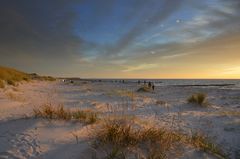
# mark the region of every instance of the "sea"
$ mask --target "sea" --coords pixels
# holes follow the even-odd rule
[[[121,83],[136,83],[141,82],[139,83],[144,83],[144,80],[146,83],[150,82],[154,83],[155,86],[170,86],[189,87],[216,87],[224,89],[229,89],[240,90],[240,79],[74,79],[74,81],[84,81],[101,82]]]

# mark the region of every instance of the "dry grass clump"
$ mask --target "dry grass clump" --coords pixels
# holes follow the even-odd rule
[[[73,111],[72,113],[72,117],[73,119],[77,119],[85,122],[91,124],[95,123],[98,119],[97,115],[98,114],[89,110],[76,110],[78,111]]]
[[[94,140],[93,147],[95,150],[95,156],[99,156],[101,158],[116,159],[129,158],[136,159],[140,158],[151,159],[156,159],[173,158],[180,157],[184,153],[185,147],[191,148],[190,147],[198,149],[211,154],[218,158],[228,158],[223,151],[207,137],[199,133],[194,133],[193,135],[189,136],[176,131],[172,131],[168,129],[155,127],[154,126],[146,127],[142,125],[137,124],[134,120],[122,119],[109,119],[105,120],[99,128],[94,130]]]
[[[53,77],[49,76],[40,76],[39,75],[38,80],[49,81],[55,81],[57,80]]]
[[[233,116],[240,117],[240,111],[236,111],[238,110],[234,111],[222,111],[215,114],[217,114],[221,116]]]
[[[89,110],[76,110],[72,111],[68,109],[65,108],[61,105],[57,107],[55,107],[50,104],[45,104],[39,109],[35,109],[33,110],[34,114],[36,117],[40,117],[50,119],[54,119],[71,120],[78,120],[85,123],[90,124],[92,124],[96,122],[98,118],[96,113]]]
[[[144,86],[139,88],[137,91],[138,92],[152,92],[152,89],[144,85]]]
[[[123,97],[127,97],[131,99],[132,100],[134,100],[136,98],[136,94],[132,91],[126,90],[114,90],[108,93],[108,95],[112,96],[110,95],[115,95]]]
[[[196,93],[192,95],[187,99],[188,103],[192,103],[197,104],[201,106],[206,106],[207,104],[207,100],[206,102],[207,95],[203,93]]]
[[[16,86],[16,82],[12,81],[14,80],[9,80],[8,78],[7,83],[9,85]]]
[[[22,96],[16,93],[11,92],[7,92],[6,95],[8,98],[14,101],[25,102],[25,98]]]
[[[5,86],[4,81],[0,79],[0,88],[5,88]]]
[[[139,125],[131,124],[126,121],[120,120],[113,120],[105,122],[100,130],[96,132],[96,137],[94,145],[97,150],[104,147],[110,151],[106,151],[106,155],[105,158],[126,158],[130,156],[135,156],[135,158],[147,158],[151,159],[164,158],[168,157],[170,150],[172,154],[174,151],[176,156],[179,153],[177,145],[181,143],[183,136],[177,133],[172,132],[166,129],[153,127],[147,128],[139,127]]]
[[[156,103],[158,105],[167,105],[167,102],[162,100],[157,100]]]
[[[210,153],[219,158],[223,158],[221,159],[227,158],[226,154],[224,153],[222,149],[211,141],[211,139],[204,135],[199,133],[193,133],[193,134],[190,140],[192,141],[190,141],[193,145],[193,146],[205,152],[206,152]]]

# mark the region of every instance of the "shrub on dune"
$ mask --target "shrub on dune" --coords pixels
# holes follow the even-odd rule
[[[50,104],[45,104],[39,109],[34,109],[33,112],[36,117],[46,118],[49,119],[54,119],[71,120],[78,120],[85,123],[90,124],[92,124],[96,122],[98,118],[97,115],[97,113],[89,110],[70,110],[65,108],[61,105],[57,107],[55,107]]]
[[[7,84],[9,85],[16,86],[16,83],[12,80],[7,80]]]
[[[226,158],[225,154],[220,147],[215,144],[207,137],[203,135],[198,133],[194,133],[190,136],[177,131],[173,131],[169,129],[162,127],[158,127],[152,126],[148,127],[139,125],[133,121],[128,119],[114,119],[112,120],[105,120],[99,128],[93,132],[95,134],[93,147],[95,150],[97,156],[102,156],[102,158],[131,158],[135,159],[140,158],[155,159],[174,158],[178,158],[183,154],[185,150],[183,147],[191,147],[200,150],[204,151],[213,155],[218,158]]]
[[[92,124],[96,122],[98,120],[97,113],[94,112],[90,110],[78,110],[71,112],[72,116],[73,119],[77,119],[83,121],[85,121],[87,123]]]
[[[4,81],[0,79],[0,88],[4,88],[5,87],[4,82]]]
[[[190,137],[190,141],[193,145],[195,147],[206,152],[210,153],[219,158],[227,158],[226,154],[224,153],[222,149],[212,142],[211,139],[210,139],[206,136],[202,134],[198,133],[193,133],[191,139]]]
[[[140,154],[144,156],[143,158],[166,158],[169,152],[177,150],[178,148],[177,146],[181,141],[182,136],[180,134],[169,131],[165,129],[152,127],[149,128],[139,127],[137,125],[122,121],[123,120],[113,120],[111,121],[106,121],[103,125],[99,131],[95,132],[96,136],[94,144],[94,148],[95,147],[97,151],[99,147],[103,148],[105,147],[111,150],[107,154],[106,158],[120,158],[124,156],[130,156],[134,155],[135,156]]]
[[[188,103],[194,103],[202,106],[206,106],[207,102],[206,101],[207,95],[203,93],[196,93],[192,95],[187,99]]]
[[[136,91],[139,92],[152,92],[152,89],[146,86],[144,86],[140,88]]]

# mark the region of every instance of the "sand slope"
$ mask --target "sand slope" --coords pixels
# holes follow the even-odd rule
[[[214,88],[183,88],[162,86],[156,88],[155,92],[151,93],[137,93],[136,90],[140,87],[136,84],[103,83],[99,82],[93,83],[83,83],[67,84],[60,82],[35,82],[23,84],[16,88],[9,87],[0,91],[0,158],[42,158],[46,159],[55,158],[61,159],[76,158],[91,158],[89,138],[92,130],[94,130],[94,125],[84,125],[78,122],[37,119],[30,117],[32,114],[32,109],[46,103],[52,103],[53,105],[64,104],[65,107],[71,108],[92,109],[101,113],[104,115],[115,114],[133,115],[150,122],[154,122],[154,124],[169,127],[186,132],[197,130],[203,132],[215,140],[215,142],[222,146],[232,159],[240,155],[240,116],[231,113],[240,111],[240,94],[239,90],[229,90]],[[208,101],[212,105],[204,109],[195,105],[187,104],[186,100],[188,96],[195,92],[203,92],[208,94]],[[215,158],[208,154],[194,150],[185,151],[183,158]]]

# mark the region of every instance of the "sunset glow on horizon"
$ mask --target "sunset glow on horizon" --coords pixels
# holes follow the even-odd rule
[[[165,0],[108,0],[104,1],[90,0],[51,0],[34,1],[24,0],[20,1],[16,0],[2,0],[0,4],[0,65],[15,68],[23,71],[62,77],[99,78],[131,78],[200,79],[240,79],[240,0],[202,0],[204,1],[192,0],[173,1]]]

